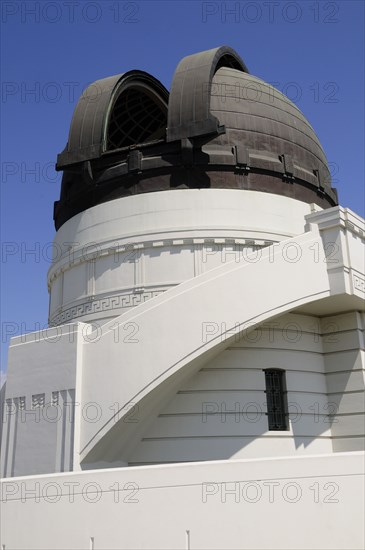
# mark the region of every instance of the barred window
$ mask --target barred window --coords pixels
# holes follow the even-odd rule
[[[271,431],[288,430],[288,417],[287,396],[285,378],[285,371],[280,369],[269,369],[264,370],[266,387],[267,411],[269,430]]]

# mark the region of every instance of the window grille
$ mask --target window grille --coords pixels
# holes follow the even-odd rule
[[[32,409],[34,409],[44,407],[45,403],[45,394],[43,393],[41,394],[36,394],[32,395]]]
[[[287,396],[285,378],[285,371],[280,369],[268,369],[263,372],[265,372],[265,376],[266,390],[265,390],[267,402],[267,411],[269,430],[277,431],[282,430],[288,430]]]
[[[146,92],[136,88],[130,88],[121,93],[113,106],[109,122],[108,133],[108,149],[111,150],[155,140],[165,137],[167,122],[167,115],[164,109],[153,96],[149,96]]]

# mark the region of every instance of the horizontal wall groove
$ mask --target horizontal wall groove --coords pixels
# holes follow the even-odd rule
[[[158,441],[181,440],[190,440],[211,439],[215,440],[220,439],[248,439],[252,440],[253,436],[256,439],[291,439],[295,441],[296,437],[303,439],[303,438],[312,440],[317,439],[323,439],[330,440],[333,438],[330,436],[312,435],[305,435],[295,436],[292,434],[286,435],[282,435],[278,432],[276,433],[280,435],[246,435],[212,435],[210,436],[206,435],[200,436],[172,436],[154,437],[150,437],[142,438],[142,442]]]
[[[355,348],[350,348],[337,351],[323,352],[323,354],[324,356],[336,354],[341,353],[345,353],[357,351],[355,352],[364,351],[365,351],[365,349],[359,346]]]
[[[346,396],[344,395],[358,394],[362,394],[365,392],[362,390],[352,390],[348,391],[332,392],[327,392],[326,396],[327,395],[341,395]],[[364,398],[365,400],[365,397]]]
[[[328,414],[329,417],[334,418],[340,417],[355,416],[363,416],[365,415],[365,411],[361,411],[363,412],[358,412],[340,413]],[[364,424],[364,428],[365,430],[365,426]]]
[[[344,329],[342,330],[325,333],[322,334],[323,338],[324,337],[331,335],[337,335],[349,333],[355,333],[359,332],[361,336],[362,335],[364,334],[364,330],[358,327],[353,327],[355,328],[348,329]]]
[[[231,409],[227,409],[227,410],[215,412],[202,411],[200,412],[190,412],[168,413],[163,413],[159,414],[157,418],[178,417],[188,417],[190,416],[201,417],[202,415],[207,416],[223,416],[230,415],[234,416],[238,414],[242,414],[242,412],[246,415],[251,415],[260,414],[266,417],[267,413],[264,411],[235,411]],[[327,413],[315,413],[315,417],[335,417],[340,416],[338,413],[331,415]],[[300,416],[314,416],[314,413],[310,412],[304,412],[300,411]],[[361,414],[365,414],[363,413],[344,413],[344,415]],[[294,411],[293,412],[289,412],[288,416],[294,415],[298,414]],[[248,422],[253,424],[257,422],[248,420]],[[247,404],[252,404],[252,402],[248,402]],[[289,403],[289,407],[290,405],[293,403]],[[297,424],[294,421],[293,424]]]
[[[328,372],[323,373],[327,376],[340,374],[349,373],[360,372],[364,372],[364,369],[360,368],[355,368],[357,369],[341,370],[336,371]]]
[[[289,348],[266,347],[252,346],[233,346],[231,347],[227,347],[226,350],[233,351],[251,350],[268,351],[298,352],[312,354],[321,355],[319,356],[326,355],[320,351],[316,351],[305,349],[298,349],[297,347]],[[293,346],[296,344],[293,342]]]
[[[179,394],[195,394],[214,393],[221,393],[226,392],[224,393],[239,392],[258,392],[263,394],[264,392],[264,387],[262,390],[245,388],[247,389],[214,389],[194,390],[195,389],[189,390],[180,390],[176,393]]]
[[[267,369],[268,367],[263,366],[259,367],[227,367],[224,366],[220,367],[209,367],[203,368],[198,372],[217,372],[236,371],[257,372],[262,373],[262,371]],[[286,371],[284,372],[297,373],[314,374],[319,375],[323,375],[328,374],[324,371],[320,372],[312,370],[294,369],[282,369]],[[352,372],[355,370],[353,369],[347,372]],[[361,368],[357,370],[362,370]],[[335,372],[340,372],[339,370]]]
[[[249,393],[254,392],[256,393],[265,394],[265,389],[253,389],[248,388],[244,389],[203,389],[179,390],[176,394],[194,394],[217,393],[230,393],[234,392],[239,393]],[[318,395],[326,397],[329,394],[325,392],[321,392],[302,390],[294,390],[292,389],[287,391],[288,397],[291,394],[296,393],[308,395]],[[354,392],[347,392],[345,393],[362,393],[362,390]],[[341,394],[344,392],[333,392],[333,394]],[[263,399],[265,396],[263,395]]]
[[[365,439],[363,434],[361,435],[348,435],[336,436],[332,436],[332,438],[330,438],[334,440],[341,439]]]
[[[257,371],[261,371],[262,369],[258,367],[227,367],[223,366],[221,367],[205,367],[201,368],[199,372],[209,372],[214,371],[212,372],[221,371],[252,371],[256,372]]]

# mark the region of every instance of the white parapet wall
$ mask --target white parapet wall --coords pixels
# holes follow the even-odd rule
[[[89,327],[81,323],[74,323],[60,327],[50,328],[12,338],[9,353],[8,371],[6,384],[2,423],[1,462],[2,475],[7,478],[20,475],[71,471],[78,466],[78,451],[74,444],[78,437],[80,395],[77,386],[82,374],[82,343]],[[76,451],[77,461],[73,459]]]
[[[304,550],[308,549],[349,550],[364,549],[364,453],[355,453],[284,458],[229,461],[114,469],[9,479],[1,483],[1,541],[3,550],[83,550],[87,549],[134,550],[145,548],[151,550],[218,550],[237,549]]]

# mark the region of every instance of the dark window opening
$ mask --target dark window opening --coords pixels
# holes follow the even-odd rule
[[[285,378],[285,371],[278,369],[269,369],[264,371],[265,375],[266,390],[265,390],[267,402],[267,411],[269,430],[288,430],[288,417],[287,396]]]
[[[114,103],[110,116],[107,134],[107,149],[112,150],[165,138],[167,122],[167,108],[153,94],[149,94],[147,90],[142,90],[135,87],[130,87],[123,91]]]

